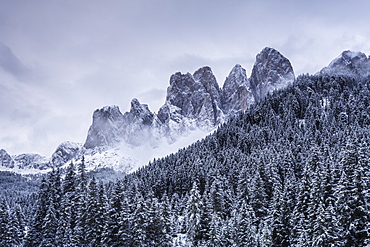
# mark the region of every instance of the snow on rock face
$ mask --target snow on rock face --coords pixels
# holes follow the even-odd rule
[[[203,94],[200,96],[206,99],[197,118],[198,122],[201,124],[205,122],[208,127],[209,124],[212,129],[221,122],[223,118],[223,113],[221,109],[222,108],[221,103],[221,90],[213,73],[210,67],[204,67],[199,69],[194,73],[193,77],[203,85],[204,89]]]
[[[152,126],[155,119],[155,114],[151,112],[146,104],[142,104],[136,99],[131,100],[131,108],[129,112],[122,114],[117,106],[106,107],[96,110],[93,115],[93,122],[88,132],[88,135],[84,147],[88,149],[104,146],[114,147],[123,141],[134,146],[140,145],[142,141],[150,139],[151,126]]]
[[[241,65],[237,64],[233,68],[228,76],[225,81],[222,89],[221,102],[222,102],[223,110],[226,115],[234,113],[243,110],[247,109],[250,105],[254,103],[254,98],[252,92],[251,94],[250,85],[246,73],[246,71]]]
[[[162,146],[166,146],[171,145],[179,140],[194,140],[191,138],[183,138],[191,135],[196,130],[203,132],[204,135],[215,129],[217,125],[223,121],[223,115],[221,103],[221,96],[222,92],[212,71],[209,67],[203,67],[195,71],[193,75],[189,73],[183,74],[179,72],[174,74],[170,77],[170,84],[167,90],[166,102],[160,109],[158,114],[152,113],[147,105],[141,103],[136,99],[131,100],[131,107],[130,111],[123,114],[119,112],[118,107],[105,107],[94,112],[93,117],[93,122],[88,133],[84,153],[91,157],[98,153],[101,148],[106,151],[111,148],[115,148],[124,147],[124,152],[127,156],[125,160],[136,160],[141,157],[129,157],[130,154],[137,155],[137,152],[131,151],[143,147],[151,149],[162,150]],[[192,144],[185,141],[181,143],[185,146]],[[90,160],[94,161],[99,160],[92,158]],[[123,155],[123,152],[117,152]]]
[[[9,170],[9,168],[16,172],[23,173],[33,173],[43,171],[47,171],[53,168],[60,167],[64,165],[69,161],[76,157],[80,151],[82,147],[80,144],[69,142],[65,142],[60,144],[56,150],[50,158],[45,157],[38,154],[30,154],[10,155],[3,149],[0,150],[0,164],[1,170]]]
[[[203,86],[205,91],[204,93],[209,95],[209,96],[213,102],[214,100],[217,105],[220,101],[220,93],[221,89],[220,89],[216,79],[210,67],[206,66],[199,69],[195,72],[193,76],[195,80],[200,82]]]
[[[364,53],[360,52],[355,52],[347,50],[347,51],[342,52],[340,56],[336,58],[326,67],[322,69],[319,73],[324,74],[336,74],[343,75],[368,76],[370,73],[370,60]]]
[[[274,90],[283,88],[293,82],[295,78],[293,69],[290,61],[281,54],[275,49],[266,47],[256,56],[256,60],[252,70],[250,81],[251,88],[256,101],[263,99],[269,92],[273,92]]]

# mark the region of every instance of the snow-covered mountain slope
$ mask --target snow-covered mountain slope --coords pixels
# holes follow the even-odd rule
[[[77,157],[82,152],[82,145],[77,143],[69,142],[64,142],[59,145],[51,157],[47,157],[36,154],[28,154],[10,155],[3,149],[0,150],[0,171],[12,171],[23,174],[28,174],[44,172],[50,171],[54,168],[63,166],[68,162]]]
[[[4,149],[0,149],[0,171],[12,171],[18,173],[26,173],[24,174],[39,173],[41,171],[50,169],[53,165],[48,158],[37,154],[27,154],[13,155],[9,155]]]
[[[118,106],[106,106],[93,112],[93,119],[84,145],[68,142],[62,143],[56,150],[49,159],[37,156],[31,157],[26,155],[17,159],[9,157],[6,152],[0,152],[1,166],[8,170],[17,167],[40,169],[49,169],[53,167],[60,167],[71,161],[76,162],[84,156],[87,167],[91,169],[95,167],[110,167],[125,171],[129,171],[146,164],[154,158],[159,158],[169,154],[189,145],[195,141],[206,136],[218,126],[237,112],[247,109],[250,105],[264,97],[268,92],[285,87],[294,80],[294,72],[288,59],[272,48],[265,48],[257,55],[250,79],[247,78],[246,71],[241,65],[237,64],[232,68],[221,89],[210,67],[206,66],[199,69],[192,74],[177,72],[171,76],[164,105],[159,109],[158,113],[151,112],[147,104],[142,104],[136,99],[131,100],[131,108],[129,112],[122,113]],[[36,161],[41,162],[38,166]]]
[[[365,77],[370,75],[370,57],[367,57],[364,53],[360,52],[355,52],[347,50],[343,52],[336,58],[326,67],[322,69],[319,73],[324,74],[334,74],[358,76]]]

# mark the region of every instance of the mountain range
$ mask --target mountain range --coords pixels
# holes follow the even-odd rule
[[[138,99],[132,99],[130,112],[122,113],[118,106],[108,106],[95,110],[85,143],[81,144],[66,142],[60,144],[50,158],[34,154],[9,155],[4,149],[0,149],[0,170],[9,170],[21,173],[40,172],[63,166],[73,161],[84,158],[88,168],[110,167],[127,172],[131,170],[146,164],[155,157],[162,157],[176,151],[207,135],[240,111],[244,111],[256,102],[263,100],[266,95],[289,85],[295,80],[293,68],[289,60],[275,49],[266,47],[257,56],[249,79],[245,70],[240,64],[233,66],[221,89],[210,67],[204,66],[193,73],[184,74],[177,72],[171,76],[164,105],[159,109],[158,113],[151,112],[148,105],[140,103]],[[318,72],[318,74],[340,74],[356,76],[368,76],[370,72],[370,58],[360,52],[344,51],[341,55],[332,61],[329,65]]]

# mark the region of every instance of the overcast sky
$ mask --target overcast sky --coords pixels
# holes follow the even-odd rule
[[[238,62],[246,69],[249,77],[257,53],[267,46],[275,48],[290,60],[297,75],[304,73],[315,73],[345,50],[361,51],[370,55],[370,14],[370,1],[326,1],[322,0],[300,1],[196,0],[119,0],[115,1],[73,0],[23,0],[0,0],[0,147],[13,154],[34,152],[49,156],[62,141],[71,141],[83,143],[92,120],[93,111],[106,105],[118,105],[122,112],[129,111],[131,99],[135,97],[142,103],[148,104],[151,110],[157,112],[159,107],[163,104],[170,75],[178,71],[193,73],[197,68],[207,65],[211,67],[221,87],[231,68]]]

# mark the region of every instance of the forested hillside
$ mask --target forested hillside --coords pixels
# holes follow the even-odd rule
[[[288,88],[270,95],[233,118],[208,137],[175,154],[155,161],[115,182],[103,183],[86,175],[83,161],[75,165],[71,164],[67,172],[53,171],[42,181],[32,213],[22,209],[22,204],[2,200],[0,210],[0,246],[319,246],[370,246],[369,191],[370,78],[362,79],[352,77],[319,75],[315,76],[302,75]],[[21,213],[19,218],[13,218],[18,209]]]

